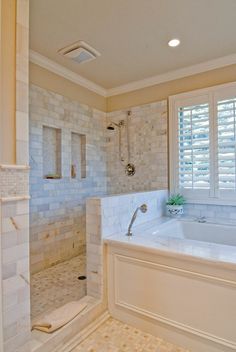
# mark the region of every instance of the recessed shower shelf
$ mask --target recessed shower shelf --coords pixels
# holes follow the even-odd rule
[[[43,174],[44,179],[50,179],[52,180],[61,178],[61,129],[51,127],[47,126],[43,126]]]
[[[71,177],[72,179],[76,179],[80,178],[82,179],[86,178],[86,135],[73,132],[71,134]]]

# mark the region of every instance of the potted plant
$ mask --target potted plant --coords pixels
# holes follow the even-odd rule
[[[180,194],[173,194],[175,195],[171,195],[166,204],[167,206],[167,210],[169,214],[174,215],[182,215],[183,213],[183,206],[185,203],[185,198]]]

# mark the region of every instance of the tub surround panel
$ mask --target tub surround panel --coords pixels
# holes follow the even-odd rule
[[[31,207],[30,227],[31,271],[34,273],[77,255],[85,251],[85,199],[90,196],[106,194],[106,173],[105,134],[106,118],[104,113],[52,92],[33,85],[30,85],[30,162],[31,166],[30,179]],[[43,151],[43,125],[61,130],[61,179],[47,180],[43,178],[43,156],[47,155],[46,144]],[[71,178],[71,166],[74,161],[72,154],[72,138],[73,132],[86,138],[86,165],[81,165],[87,178],[82,178],[78,168],[76,178]]]
[[[108,274],[109,310],[114,317],[174,343],[189,349],[193,352],[204,351],[213,352],[228,351],[235,351],[236,345],[234,323],[235,301],[234,297],[236,288],[235,271],[231,273],[232,281],[230,285],[224,278],[229,274],[229,269],[211,263],[203,264],[183,258],[173,258],[167,253],[148,253],[145,248],[140,248],[108,243]],[[203,310],[205,319],[201,319]]]
[[[108,186],[108,194],[114,194],[143,191],[168,188],[168,175],[167,124],[167,100],[161,101],[150,104],[133,107],[131,110],[132,114],[129,119],[130,133],[130,162],[134,164],[136,168],[136,172],[134,176],[128,177],[125,173],[124,165],[128,163],[127,158],[127,139],[125,126],[121,128],[122,142],[122,155],[125,160],[122,166],[119,157],[119,137],[117,128],[112,132],[107,130],[107,136],[108,140],[107,147],[107,164]],[[107,125],[112,121],[117,123],[124,119],[127,124],[127,110],[121,110],[107,114]]]

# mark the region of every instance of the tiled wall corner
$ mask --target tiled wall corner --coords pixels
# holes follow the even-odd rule
[[[131,155],[130,162],[134,164],[136,168],[136,172],[134,176],[126,176],[124,166],[127,161],[127,143],[126,128],[121,126],[121,137],[122,147],[121,154],[125,160],[122,165],[119,159],[119,135],[117,127],[114,131],[107,131],[107,160],[108,194],[115,194],[168,188],[168,152],[167,145],[168,141],[167,130],[167,100],[134,107],[131,110],[132,113],[129,119],[130,141],[130,153]],[[107,116],[107,125],[112,121],[117,123],[123,119],[127,125],[127,109],[110,113]]]
[[[96,110],[60,95],[31,84],[30,89],[30,163],[31,167],[30,178],[30,192],[31,196],[30,207],[31,211],[30,220],[30,240],[31,262],[31,273],[36,272],[77,255],[85,251],[85,201],[87,197],[106,194],[106,141],[105,136],[106,116],[104,112]],[[61,130],[61,162],[62,178],[57,180],[43,179],[43,126],[53,127]],[[76,178],[71,178],[72,148],[71,140],[72,132],[86,137],[86,178],[82,178],[78,171]]]

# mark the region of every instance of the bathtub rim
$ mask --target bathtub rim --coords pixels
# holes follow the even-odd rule
[[[231,270],[236,272],[236,262],[225,261],[221,260],[217,260],[209,257],[203,256],[192,255],[175,251],[173,249],[155,248],[141,244],[134,243],[130,243],[117,239],[111,238],[115,236],[112,236],[104,239],[103,240],[104,245],[118,248],[125,249],[129,251],[133,249],[136,252],[146,252],[147,254],[156,255],[162,257],[167,257],[178,260],[182,260],[186,262],[198,263],[205,264],[223,269]]]

